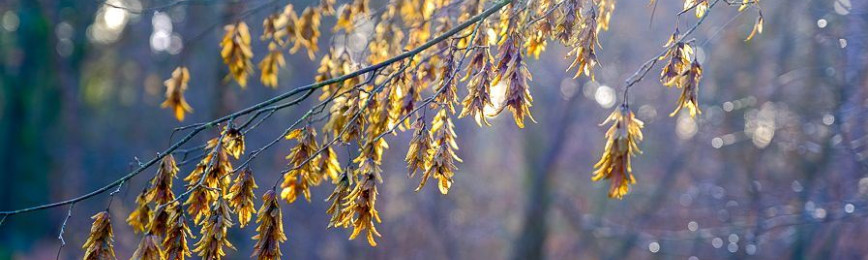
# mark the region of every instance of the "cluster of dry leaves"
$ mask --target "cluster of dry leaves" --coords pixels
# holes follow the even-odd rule
[[[615,0],[577,0],[499,1],[488,3],[483,0],[396,0],[375,13],[370,10],[368,0],[353,0],[337,9],[335,0],[322,0],[318,5],[306,7],[299,16],[291,4],[264,19],[260,39],[268,45],[268,52],[258,65],[262,85],[277,88],[279,70],[285,65],[284,52],[295,53],[303,47],[312,60],[317,56],[322,17],[335,16],[334,33],[350,34],[359,23],[375,22],[365,53],[355,53],[336,43],[322,56],[315,80],[325,82],[351,74],[366,66],[379,65],[378,69],[333,83],[318,85],[324,113],[320,137],[312,119],[303,127],[287,130],[284,138],[295,143],[286,157],[288,170],[281,172],[283,178],[260,197],[261,207],[255,212],[257,183],[248,167],[233,168],[233,161],[241,158],[245,152],[244,132],[227,124],[219,135],[206,143],[204,157],[184,180],[187,188],[180,194],[173,193],[173,182],[180,170],[171,154],[164,157],[155,176],[137,198],[137,205],[126,221],[143,237],[133,259],[182,259],[196,253],[205,259],[221,259],[232,246],[226,232],[237,223],[244,228],[254,217],[257,224],[253,257],[259,259],[280,259],[280,244],[286,240],[279,201],[294,203],[300,194],[310,202],[312,188],[326,181],[334,185],[334,191],[328,198],[329,227],[351,228],[350,240],[364,233],[371,246],[380,235],[374,224],[381,222],[376,206],[378,187],[383,182],[381,165],[389,134],[412,129],[413,134],[405,159],[410,177],[422,172],[416,191],[423,189],[429,179],[434,178],[441,194],[447,194],[453,184],[459,159],[457,137],[452,120],[458,103],[463,107],[457,118],[473,117],[479,126],[491,126],[487,119],[509,109],[517,126],[524,127],[527,118],[533,121],[530,108],[533,102],[526,59],[539,57],[549,42],[559,42],[570,49],[569,56],[573,61],[569,68],[578,77],[583,75],[593,80],[597,61],[598,33],[607,29],[615,7]],[[630,159],[639,152],[643,123],[636,119],[625,100],[602,124],[610,124],[602,157],[594,167],[593,180],[610,180],[609,197],[622,198],[634,182]],[[673,115],[685,108],[692,117],[700,113],[697,98],[702,70],[691,45],[676,29],[659,60],[668,60],[660,74],[661,84],[683,90]],[[243,20],[226,26],[220,55],[229,69],[229,76],[244,88],[251,74],[255,73],[249,28]],[[110,214],[102,212],[95,216],[91,233],[85,245],[85,259],[114,259]],[[177,68],[166,82],[166,100],[162,106],[173,109],[179,122],[192,110],[183,97],[190,78],[188,68]],[[342,170],[334,147],[342,144],[356,144],[358,155]],[[711,6],[708,0],[685,0],[683,12],[694,11],[697,17],[703,17]],[[199,239],[191,250],[187,241],[194,238],[190,224],[200,228]],[[749,38],[763,31],[761,14]],[[417,47],[421,50],[400,60],[391,59]],[[502,90],[503,101],[491,99],[493,89]],[[468,94],[459,100],[458,85],[463,82]],[[756,1],[744,0],[739,9],[757,5]],[[428,109],[432,111],[431,122],[426,115]],[[500,19],[485,20],[491,14]]]

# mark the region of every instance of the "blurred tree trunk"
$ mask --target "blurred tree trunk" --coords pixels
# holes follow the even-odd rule
[[[777,47],[774,59],[765,59],[760,55],[752,55],[754,60],[750,63],[756,66],[771,66],[775,68],[771,89],[765,92],[769,96],[759,98],[777,102],[786,102],[785,98],[781,97],[785,89],[784,83],[776,79],[779,75],[783,75],[794,68],[788,61],[794,51],[797,26],[791,20],[794,14],[794,4],[784,3],[779,3],[774,6],[770,27],[780,28],[778,38],[775,43]],[[750,243],[759,244],[756,237],[767,231],[763,225],[764,211],[763,194],[758,182],[761,178],[757,172],[767,168],[761,166],[765,161],[764,157],[769,149],[758,150],[754,149],[747,153],[741,153],[742,166],[746,164],[745,173],[748,177],[749,188],[747,192],[749,196],[751,212],[754,226],[752,230],[754,235]],[[729,158],[736,157],[740,152],[730,150]],[[758,53],[762,53],[757,46],[746,50]],[[745,257],[745,250],[740,250],[738,257]],[[749,70],[749,67],[740,67],[739,70]],[[744,93],[744,95],[752,95],[752,93]]]
[[[866,26],[868,26],[868,13],[853,13],[840,19],[847,22],[841,37],[845,42],[837,42],[842,51],[836,56],[837,64],[831,64],[841,69],[841,74],[838,81],[833,84],[836,90],[836,103],[833,110],[835,117],[833,128],[833,135],[838,134],[841,138],[844,148],[845,158],[852,159],[853,165],[842,165],[845,170],[838,173],[843,182],[849,184],[848,180],[855,180],[864,176],[864,172],[868,167],[858,153],[859,146],[852,142],[854,136],[860,138],[864,136],[865,118],[863,103],[865,93],[866,79],[868,79],[868,73],[864,73],[868,63],[868,59],[862,55],[866,50],[866,38],[861,36],[866,34]],[[848,239],[840,235],[845,226],[840,223],[831,223],[822,241],[817,257],[828,257],[833,259],[858,257],[851,252],[844,252],[838,250],[840,242]],[[864,0],[853,3],[851,10],[865,10],[868,5]]]
[[[46,201],[49,193],[48,176],[52,163],[47,151],[55,149],[49,141],[49,132],[46,127],[55,124],[59,108],[58,91],[51,67],[54,50],[51,23],[39,1],[20,1],[18,13],[20,23],[12,41],[8,42],[12,46],[3,46],[4,60],[9,61],[1,65],[3,97],[0,121],[0,161],[8,175],[0,185],[0,209],[10,209],[35,205]],[[25,248],[31,245],[32,241],[46,232],[45,218],[44,214],[33,214],[25,216],[7,219],[0,241],[0,248]],[[0,259],[7,259],[1,252]]]
[[[570,109],[579,94],[575,94],[566,101],[560,103],[560,109],[555,110],[556,116],[550,117],[554,119],[551,124],[540,124],[539,131],[525,131],[525,154],[527,163],[525,173],[528,186],[525,210],[520,233],[513,245],[512,259],[541,259],[545,257],[544,250],[546,238],[548,233],[547,228],[548,213],[552,204],[550,190],[550,180],[560,153],[564,145],[564,141],[571,115]],[[545,137],[550,137],[546,141]],[[546,149],[543,153],[542,149]]]
[[[687,165],[686,159],[682,159],[685,155],[685,151],[695,151],[696,149],[690,148],[682,149],[680,145],[674,152],[678,156],[673,156],[666,166],[664,171],[664,175],[658,182],[659,184],[652,194],[648,198],[643,206],[636,215],[629,219],[635,220],[626,226],[629,228],[636,230],[644,228],[649,219],[657,212],[665,209],[661,206],[667,201],[666,199],[675,184],[679,174],[684,170]],[[632,248],[639,242],[639,232],[634,232],[619,245],[606,259],[628,259]]]
[[[858,154],[860,149],[864,149],[865,145],[854,141],[863,138],[866,134],[865,129],[868,118],[865,107],[865,100],[868,100],[868,65],[868,57],[863,56],[868,50],[868,40],[865,36],[868,32],[868,13],[850,13],[846,18],[847,24],[842,37],[846,45],[840,54],[843,62],[843,77],[840,88],[842,102],[841,107],[837,110],[835,123],[840,129],[844,143],[848,150],[852,159],[856,162],[862,171],[868,170],[868,162]],[[868,1],[854,1],[852,10],[868,10]],[[854,177],[862,177],[857,171],[853,171],[857,173]]]
[[[60,12],[63,8],[72,8],[76,10],[83,10],[85,14],[91,14],[93,4],[79,1],[63,1],[55,14],[55,24],[61,21],[68,22],[75,32],[72,36],[73,51],[68,57],[56,59],[56,66],[59,71],[59,83],[62,101],[61,117],[64,127],[60,128],[62,132],[57,134],[63,147],[63,153],[59,155],[62,159],[60,170],[55,172],[58,181],[56,191],[57,198],[68,198],[79,194],[83,179],[83,169],[82,164],[84,151],[82,142],[80,110],[81,66],[85,58],[88,44],[86,32],[92,18],[86,15],[68,17],[64,17]]]
[[[800,162],[801,175],[804,179],[804,190],[797,196],[801,207],[811,200],[812,193],[817,192],[817,178],[825,173],[826,166],[830,160],[833,151],[831,143],[831,135],[816,141],[821,147],[818,158],[809,158],[810,152],[806,152]],[[823,74],[830,65],[828,61],[828,50],[819,39],[810,38],[808,61],[809,70],[807,80],[807,87],[824,87],[835,93],[832,89],[835,85],[827,81],[828,77]],[[791,259],[812,259],[809,254],[814,241],[814,237],[818,235],[817,223],[810,223],[806,225],[800,225],[796,230],[796,239],[792,249]],[[821,102],[814,92],[806,92],[800,104],[804,104],[799,114],[815,118],[823,116],[818,114],[816,107],[823,107],[823,104],[816,104]],[[809,5],[807,17],[815,21],[825,15],[828,9],[823,2],[813,1]],[[803,207],[802,217],[810,220],[813,212],[809,212]],[[825,33],[814,27],[813,28],[817,32],[809,35],[817,35],[821,37]],[[833,98],[832,102],[838,102],[837,98]],[[833,107],[839,105],[833,103]]]

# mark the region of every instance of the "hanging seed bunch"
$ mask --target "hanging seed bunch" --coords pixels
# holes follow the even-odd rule
[[[616,6],[616,0],[509,1],[395,0],[372,9],[369,0],[352,0],[339,6],[335,0],[322,0],[299,9],[289,4],[279,6],[262,21],[262,30],[250,29],[243,18],[225,25],[219,53],[228,72],[226,76],[244,89],[257,72],[261,85],[276,89],[288,54],[306,53],[316,70],[313,80],[317,83],[277,95],[272,100],[212,122],[195,125],[195,133],[221,125],[218,135],[196,148],[181,147],[192,138],[188,137],[160,157],[156,172],[138,194],[126,221],[140,238],[132,259],[186,259],[194,253],[204,259],[222,259],[233,246],[227,235],[237,222],[239,229],[256,222],[252,259],[281,259],[280,245],[287,240],[280,202],[293,203],[301,196],[310,202],[315,188],[325,182],[333,191],[326,199],[329,228],[348,228],[350,240],[363,235],[372,247],[382,235],[376,230],[382,221],[376,204],[384,179],[383,162],[391,137],[405,131],[410,137],[405,159],[409,178],[419,177],[415,190],[422,193],[430,179],[443,196],[460,187],[458,138],[453,120],[471,116],[478,126],[493,126],[492,119],[508,109],[517,128],[525,128],[528,119],[534,123],[529,60],[540,59],[551,44],[560,44],[568,50],[569,74],[595,81],[595,73],[601,65],[597,53],[603,51],[599,33],[609,30]],[[629,99],[622,102],[601,125],[608,127],[600,160],[593,167],[592,181],[609,181],[608,197],[622,199],[636,183],[631,160],[640,153],[643,123],[631,112]],[[632,86],[656,65],[660,65],[659,84],[682,91],[671,117],[685,110],[693,118],[701,115],[699,96],[703,70],[693,42],[676,27],[660,54],[649,61],[624,88],[624,99]],[[275,141],[247,155],[245,134],[281,109],[308,102],[316,103]],[[267,148],[282,141],[290,144],[286,168],[272,187],[257,198],[258,185],[248,164]],[[115,259],[110,213],[104,211],[94,215],[91,229],[84,246],[84,259]],[[182,121],[193,110],[184,97],[192,78],[188,67],[177,65],[165,82],[165,100],[160,106],[171,110],[175,120]],[[719,0],[685,0],[677,12],[695,14],[698,26]],[[763,33],[763,19],[758,0],[726,2],[739,11],[757,9],[757,18],[746,40]],[[182,165],[189,161],[197,164],[184,179],[183,191],[173,186]],[[254,50],[250,32],[259,33],[265,53],[254,67]],[[322,25],[332,23],[333,39],[322,40]],[[199,230],[197,242],[189,247],[193,229]],[[349,155],[342,161],[337,154],[345,147]],[[234,127],[236,117],[249,122]],[[368,34],[363,42],[358,41],[359,34]]]

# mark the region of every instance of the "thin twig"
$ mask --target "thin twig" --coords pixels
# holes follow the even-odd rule
[[[117,188],[109,194],[109,200],[107,204],[106,210],[107,212],[110,208],[116,194],[120,192],[121,189],[125,183],[125,181],[121,181],[117,186]]]
[[[216,4],[220,2],[216,1],[206,1],[184,0],[178,0],[165,4],[137,10],[132,9],[128,7],[119,5],[106,0],[102,2],[102,5],[108,6],[112,8],[120,9],[132,14],[142,14],[146,13],[166,10],[178,6],[185,4]],[[241,2],[231,2],[227,1],[226,4],[237,4]]]
[[[563,0],[559,2],[551,6],[552,7],[543,14],[529,21],[522,27],[522,31],[526,30],[531,26],[547,17],[552,13],[560,8],[566,1],[567,0]]]
[[[195,190],[199,188],[203,188],[202,185],[210,171],[212,171],[216,161],[220,157],[219,152],[222,146],[223,141],[226,135],[230,131],[223,131],[217,140],[213,148],[209,153],[210,157],[206,166],[200,174],[199,179],[196,184],[191,187],[171,201],[167,203],[158,206],[155,210],[159,210],[166,206],[179,201],[186,196]],[[230,127],[232,119],[229,124],[225,127],[228,129],[232,127]]]
[[[68,222],[72,215],[72,211],[74,207],[75,203],[71,203],[67,213],[67,215],[62,223],[58,236],[58,240],[59,239],[61,243],[59,248],[57,252],[56,259],[60,258],[61,251],[66,244],[65,240],[63,237],[64,232]]]
[[[435,99],[435,97],[447,89],[444,87],[439,90],[431,96],[423,101],[422,104],[417,106],[411,111],[397,120],[398,123],[389,130],[384,132],[377,136],[375,140],[378,140],[387,134],[393,133],[396,129],[400,126],[400,122],[403,122],[420,109],[426,106]],[[459,62],[457,68],[462,68],[465,60],[469,52],[473,48],[466,48],[466,49]],[[472,37],[469,42],[474,42],[478,34],[478,30],[481,26],[482,20],[474,29],[470,37]],[[461,74],[457,70],[445,81],[444,85],[448,84],[454,79],[455,75]]]
[[[318,104],[309,110],[301,117],[292,124],[280,135],[265,145],[250,153],[250,154],[246,160],[236,168],[232,172],[236,172],[248,166],[251,161],[255,158],[262,152],[266,150],[277,143],[281,140],[299,124],[310,116],[319,112],[314,112],[321,107],[325,107],[326,103],[327,104],[334,99],[330,98]],[[348,94],[351,90],[343,92]],[[320,113],[322,110],[319,110]],[[334,93],[337,94],[337,92]]]
[[[346,124],[333,139],[325,144],[319,149],[299,164],[289,169],[280,172],[280,178],[277,178],[276,181],[272,187],[274,189],[281,183],[284,175],[294,170],[296,170],[304,166],[320,155],[323,152],[336,143],[340,138],[349,128],[352,124]],[[379,91],[383,86],[389,82],[388,79],[381,84],[372,89],[368,99],[364,102],[365,106],[359,109],[359,111],[353,115],[354,116],[347,121],[352,122],[358,119],[371,101],[375,97],[374,93]],[[375,76],[373,75],[366,80],[358,85],[367,85],[374,81]],[[349,91],[364,91],[360,88],[353,88]],[[287,135],[292,128],[289,128],[283,135]],[[300,120],[295,123],[301,122],[301,118]],[[279,136],[276,141],[280,140]]]
[[[654,65],[658,62],[660,58],[665,56],[670,47],[668,47],[647,61],[635,72],[625,80],[625,87],[623,93],[623,104],[629,104],[628,98],[629,96],[629,91],[631,87],[643,79]],[[720,0],[716,0],[711,3],[706,12],[696,23],[683,34],[679,36],[675,41],[679,43],[682,42],[700,26],[706,19],[709,16],[712,9]]]

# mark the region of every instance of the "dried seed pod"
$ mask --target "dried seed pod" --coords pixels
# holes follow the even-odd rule
[[[584,20],[585,20],[579,32],[578,38],[572,45],[574,46],[572,52],[571,50],[567,57],[575,55],[575,59],[568,69],[568,71],[576,67],[576,72],[573,78],[577,78],[583,74],[591,78],[592,82],[595,78],[592,69],[598,63],[596,55],[595,48],[599,44],[597,38],[597,22],[595,13],[591,12]]]
[[[296,25],[299,19],[297,13],[295,12],[292,4],[287,4],[281,13],[271,15],[270,17],[273,21],[273,34],[268,35],[269,30],[266,30],[266,34],[263,35],[264,39],[270,38],[280,46],[286,46],[289,44],[293,44],[297,40]]]
[[[609,129],[606,133],[607,142],[602,157],[594,166],[595,170],[593,174],[592,180],[595,181],[606,179],[611,181],[608,197],[620,199],[629,191],[629,185],[634,184],[635,179],[632,173],[631,162],[631,158],[638,153],[642,152],[638,149],[638,144],[643,138],[641,131],[644,123],[636,118],[626,105],[622,105],[614,111],[601,125],[612,123]]]
[[[354,0],[350,3],[346,4],[342,7],[342,11],[338,17],[336,24],[332,30],[336,32],[342,29],[349,33],[353,32],[354,28],[354,21],[357,19],[364,19],[363,16],[369,14],[369,0]]]
[[[408,164],[408,176],[410,177],[414,176],[417,171],[425,172],[429,166],[429,152],[432,142],[430,134],[427,130],[424,120],[420,116],[414,124],[414,134],[411,140],[405,160]]]
[[[347,195],[342,212],[346,217],[342,220],[343,224],[339,224],[336,226],[346,226],[351,222],[353,229],[349,239],[354,239],[364,231],[367,231],[366,235],[368,243],[372,246],[376,246],[375,236],[380,238],[381,235],[376,229],[374,222],[378,223],[382,222],[375,207],[376,200],[378,193],[376,184],[383,182],[380,174],[381,170],[377,164],[371,159],[366,159],[359,163],[359,167],[356,173],[358,180],[352,191]]]
[[[700,18],[705,15],[706,12],[709,6],[709,4],[708,0],[685,0],[684,3],[683,7],[683,11],[686,11],[692,8],[694,8],[695,14],[697,18]]]
[[[478,34],[474,44],[477,48],[472,56],[468,65],[467,73],[462,80],[470,79],[467,85],[468,93],[462,102],[463,108],[458,118],[462,118],[471,114],[479,126],[491,126],[484,112],[486,107],[494,107],[490,97],[492,77],[491,56],[488,46],[488,38],[486,33]]]
[[[335,11],[334,7],[336,3],[336,0],[320,0],[320,3],[319,8],[322,14],[325,15],[334,15]]]
[[[151,216],[151,210],[149,204],[148,206],[149,201],[147,198],[147,189],[145,189],[137,196],[136,201],[136,208],[131,212],[126,221],[133,229],[135,233],[143,232],[148,225],[148,221],[150,220]]]
[[[200,224],[202,220],[207,219],[211,213],[208,209],[215,201],[226,193],[231,180],[230,175],[233,170],[226,147],[225,135],[223,145],[216,148],[219,138],[210,139],[204,150],[208,153],[199,163],[196,167],[184,180],[188,182],[188,186],[195,188],[190,194],[184,204],[188,206],[187,210],[191,216],[194,216],[194,223]]]
[[[386,101],[387,93],[380,92],[375,94],[379,95],[379,98],[371,98],[366,105],[364,114],[367,115],[367,126],[364,132],[364,139],[361,144],[359,157],[354,160],[355,163],[362,158],[371,158],[379,165],[382,161],[382,156],[385,150],[390,148],[384,138],[379,138],[383,135],[390,129],[392,124],[388,113]]]
[[[322,179],[315,166],[311,159],[317,151],[318,147],[316,141],[316,132],[312,127],[308,126],[301,129],[295,129],[285,136],[286,139],[294,139],[298,141],[297,145],[291,149],[290,153],[286,157],[289,162],[289,166],[292,167],[290,171],[284,174],[281,186],[282,190],[280,196],[288,202],[286,203],[291,203],[295,201],[299,193],[303,194],[306,200],[310,201],[311,196],[309,187],[319,185]]]
[[[682,108],[686,108],[692,118],[701,113],[700,109],[699,109],[697,96],[698,96],[699,85],[702,75],[701,65],[695,59],[691,64],[689,69],[681,79],[682,81],[680,84],[682,91],[678,101],[678,105],[674,111],[669,115],[674,117]]]
[[[241,21],[235,24],[224,26],[225,34],[220,44],[221,48],[221,56],[224,62],[229,68],[230,74],[234,79],[242,88],[246,87],[248,77],[253,71],[253,66],[252,61],[253,55],[250,36],[249,29],[245,22]]]
[[[286,62],[283,53],[275,42],[272,42],[268,44],[269,52],[263,59],[259,64],[259,68],[261,72],[260,80],[264,85],[269,87],[276,88],[278,84],[278,74],[281,67],[285,66]]]
[[[287,239],[284,232],[281,210],[274,190],[268,190],[262,197],[263,203],[257,213],[257,218],[256,222],[260,225],[256,228],[257,234],[252,239],[257,240],[251,257],[260,260],[275,260],[281,258],[280,244]]]
[[[558,18],[554,30],[554,38],[558,39],[563,44],[571,46],[575,38],[573,35],[582,28],[581,12],[582,8],[582,0],[565,0],[562,6],[563,10],[561,15]]]
[[[255,209],[253,200],[255,197],[254,190],[258,187],[255,181],[252,173],[249,168],[246,168],[241,171],[234,181],[234,184],[230,187],[229,192],[226,197],[230,205],[238,215],[238,221],[241,227],[244,227],[251,219]]]
[[[532,106],[533,99],[529,91],[529,86],[527,82],[530,78],[530,74],[523,60],[522,54],[520,50],[521,36],[517,31],[519,15],[512,15],[506,20],[501,22],[502,30],[498,53],[499,57],[496,66],[494,67],[495,77],[492,82],[492,86],[502,83],[506,86],[505,98],[502,104],[494,114],[498,114],[507,108],[512,112],[515,122],[520,128],[524,128],[524,120],[526,115],[535,122],[528,108]],[[512,13],[517,12],[513,10]]]
[[[192,233],[188,225],[183,211],[178,208],[178,203],[167,205],[171,213],[168,218],[168,227],[163,240],[162,243],[164,251],[163,254],[164,259],[169,260],[183,260],[187,257],[190,257],[192,253],[188,246],[187,239],[190,238],[195,238]]]
[[[668,61],[661,71],[660,80],[663,85],[669,87],[673,86],[682,87],[683,77],[690,67],[691,60],[694,56],[694,52],[692,47],[684,42],[678,41],[678,30],[676,30],[664,47],[668,47],[667,52],[659,58],[662,60],[668,57]]]
[[[596,31],[598,32],[602,30],[609,30],[609,23],[613,14],[616,4],[616,0],[596,0],[596,11],[599,15],[599,19],[598,23],[596,27]],[[699,0],[704,1],[706,0]]]
[[[154,202],[158,205],[166,204],[175,199],[175,195],[172,189],[173,182],[179,170],[172,154],[167,154],[161,161],[156,174],[150,183],[150,187],[147,191],[147,200]]]
[[[93,222],[91,229],[86,241],[82,247],[85,251],[83,259],[86,260],[97,260],[116,259],[116,257],[113,246],[113,231],[112,231],[110,215],[108,211],[103,211],[92,216]]]
[[[184,93],[187,89],[189,80],[190,78],[189,71],[185,66],[181,66],[172,71],[172,77],[163,82],[166,87],[166,95],[165,93],[166,100],[161,105],[162,108],[171,108],[174,112],[175,117],[179,121],[183,121],[185,117],[185,113],[191,113],[192,109],[186,101],[184,97]]]
[[[333,183],[337,183],[339,179],[339,175],[341,171],[341,168],[338,159],[337,154],[331,146],[330,146],[322,152],[318,156],[314,161],[319,174],[323,178],[330,178]],[[323,140],[323,144],[328,144],[327,139]]]
[[[224,129],[222,133],[223,137],[223,145],[222,150],[237,159],[244,153],[245,148],[245,144],[244,137],[240,130],[235,128],[232,128],[227,125]]]
[[[146,234],[142,239],[133,254],[130,260],[162,260],[162,252],[160,248],[160,240],[158,236],[151,234]]]
[[[373,38],[368,46],[369,53],[368,60],[369,64],[375,64],[383,62],[396,55],[401,53],[403,46],[402,42],[404,35],[395,18],[397,7],[394,5],[389,5],[381,17],[374,30]]]
[[[755,36],[758,34],[762,34],[763,30],[764,19],[761,11],[758,11],[758,16],[750,33],[746,39],[745,40],[745,41],[749,41]],[[742,10],[742,8],[739,9]]]
[[[427,167],[416,190],[417,191],[421,190],[426,183],[429,177],[434,177],[438,182],[439,191],[443,194],[447,194],[453,182],[454,171],[458,168],[454,164],[455,161],[461,162],[462,161],[454,151],[459,149],[455,140],[456,136],[453,125],[445,108],[441,110],[435,115],[430,132],[433,139],[428,151],[427,163]]]
[[[352,216],[351,212],[343,209],[350,203],[346,200],[352,189],[350,188],[351,181],[348,173],[352,175],[352,168],[347,168],[346,171],[341,173],[335,188],[326,201],[330,201],[330,205],[326,212],[331,216],[327,228],[336,227],[342,227],[347,228],[351,222]]]
[[[318,50],[318,40],[320,33],[319,29],[321,16],[318,9],[307,7],[303,12],[296,25],[296,33],[297,39],[294,45],[290,50],[291,54],[297,52],[302,47],[306,47],[308,55],[311,60],[315,59],[315,54]]]
[[[435,100],[439,105],[445,106],[449,109],[450,113],[455,113],[454,104],[457,103],[457,83],[459,79],[456,77],[457,71],[455,67],[455,46],[451,45],[445,58],[445,62],[441,68],[438,86],[435,91],[436,95]]]
[[[173,201],[168,204],[157,206],[153,212],[152,212],[150,220],[147,227],[147,233],[159,236],[163,236],[168,229],[170,224],[169,219],[172,214],[176,211],[179,210],[178,206],[178,202]]]
[[[230,211],[229,207],[224,200],[220,200],[215,203],[211,210],[213,211],[202,226],[200,233],[202,237],[195,245],[194,251],[203,259],[212,260],[220,260],[226,255],[225,248],[235,249],[228,239],[227,233],[228,229],[234,225],[231,219]]]

